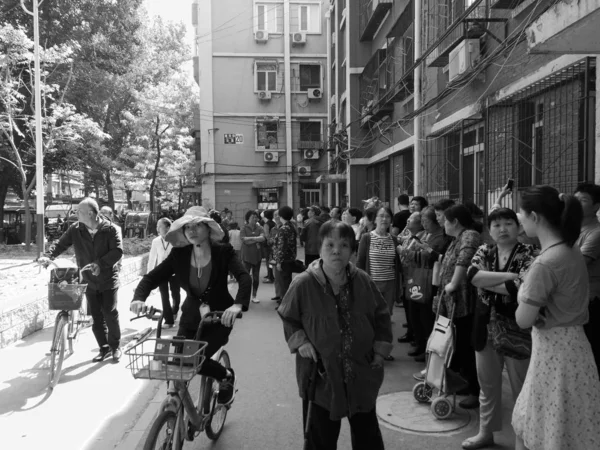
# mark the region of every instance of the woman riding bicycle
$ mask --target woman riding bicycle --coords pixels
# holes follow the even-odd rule
[[[164,261],[142,278],[135,291],[130,310],[137,314],[142,310],[145,301],[152,291],[174,274],[178,276],[181,286],[188,294],[181,308],[182,312],[179,329],[177,335],[190,339],[194,339],[202,317],[208,311],[225,311],[220,324],[210,325],[203,328],[201,339],[208,343],[205,352],[206,359],[198,373],[221,381],[218,401],[222,404],[229,404],[233,399],[235,380],[234,370],[226,368],[210,358],[226,343],[237,315],[242,311],[247,311],[250,299],[252,280],[237,256],[231,245],[218,243],[223,237],[223,232],[220,226],[211,218],[203,207],[191,207],[181,218],[175,220],[165,238],[174,248]],[[235,277],[239,286],[235,301],[229,293],[227,281],[229,272]]]

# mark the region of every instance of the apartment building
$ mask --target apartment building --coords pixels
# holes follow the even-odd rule
[[[193,0],[192,19],[195,28],[194,73],[200,88],[200,107],[196,119],[198,187],[204,206],[231,209],[239,221],[248,209],[271,209],[286,205],[296,208],[317,203],[327,203],[325,185],[319,185],[316,178],[329,173],[327,131],[328,124],[327,53],[328,34],[326,17],[328,6],[319,0]]]
[[[508,178],[515,179],[515,191],[537,184],[550,184],[568,193],[582,180],[600,180],[600,164],[595,156],[600,137],[598,121],[596,62],[600,47],[600,39],[595,31],[600,25],[600,4],[594,0],[574,2],[561,0],[422,0],[404,1],[362,0],[345,4],[345,26],[351,30],[347,56],[349,90],[345,98],[351,108],[345,115],[349,146],[348,194],[352,204],[359,204],[360,199],[376,195],[393,205],[393,198],[401,193],[426,195],[431,202],[447,196],[462,202],[471,201],[486,211]],[[421,69],[421,78],[415,81],[415,59]],[[513,206],[516,197],[507,199],[507,206]],[[415,28],[422,30],[416,37]]]

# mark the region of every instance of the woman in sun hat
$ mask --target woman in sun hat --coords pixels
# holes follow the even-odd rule
[[[206,359],[199,373],[221,381],[218,401],[223,404],[229,404],[233,400],[235,377],[233,370],[224,367],[216,361],[209,359],[219,348],[226,344],[234,322],[239,312],[248,310],[252,281],[231,245],[220,243],[224,234],[220,226],[211,218],[203,207],[194,206],[172,224],[165,238],[174,248],[164,261],[142,278],[135,291],[130,310],[136,314],[140,311],[151,291],[167,280],[174,274],[178,276],[181,286],[188,294],[181,308],[182,314],[177,335],[194,340],[202,316],[209,311],[225,311],[220,324],[204,327],[201,339],[209,343],[205,351]],[[228,290],[228,273],[232,273],[238,283],[238,291],[234,301]]]

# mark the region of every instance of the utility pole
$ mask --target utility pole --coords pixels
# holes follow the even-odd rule
[[[35,121],[36,127],[35,131],[36,159],[36,208],[37,238],[38,258],[44,251],[44,202],[43,179],[43,152],[42,131],[41,108],[41,85],[39,47],[39,7],[43,2],[43,0],[38,4],[37,0],[33,0],[33,12],[29,11],[24,4],[24,0],[21,0],[21,5],[24,11],[33,16],[34,36],[34,73]]]
[[[414,173],[413,177],[414,195],[421,195],[423,192],[422,169],[421,125],[421,118],[418,114],[414,119],[413,135],[414,137]],[[421,0],[414,1],[414,15],[414,61],[417,61],[421,56],[422,11],[422,7]],[[418,64],[414,70],[414,110],[418,110],[421,106],[421,84],[422,64]]]
[[[291,49],[290,42],[290,1],[286,0],[283,5],[284,9],[284,52],[285,94],[285,109],[286,143],[286,179],[287,205],[294,209],[293,198],[293,165],[291,111],[291,58],[290,53]]]

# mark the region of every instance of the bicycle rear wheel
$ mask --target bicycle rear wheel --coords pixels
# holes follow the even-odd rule
[[[229,407],[222,405],[217,402],[217,394],[219,387],[219,381],[211,379],[212,383],[207,383],[209,387],[204,394],[210,393],[210,397],[205,397],[205,401],[209,399],[212,403],[212,407],[209,420],[207,422],[205,431],[208,438],[215,441],[221,436],[226,419]],[[227,352],[224,350],[220,354],[218,362],[226,368],[231,368],[230,358]]]
[[[156,418],[152,425],[143,448],[145,450],[181,450],[183,443],[183,437],[180,433],[176,433],[177,422],[179,417],[182,413],[178,414],[172,410],[164,410]]]
[[[56,330],[51,352],[50,377],[50,382],[49,386],[52,390],[59,381],[65,356],[65,352],[67,344],[67,320],[65,316],[62,316],[56,324]]]

